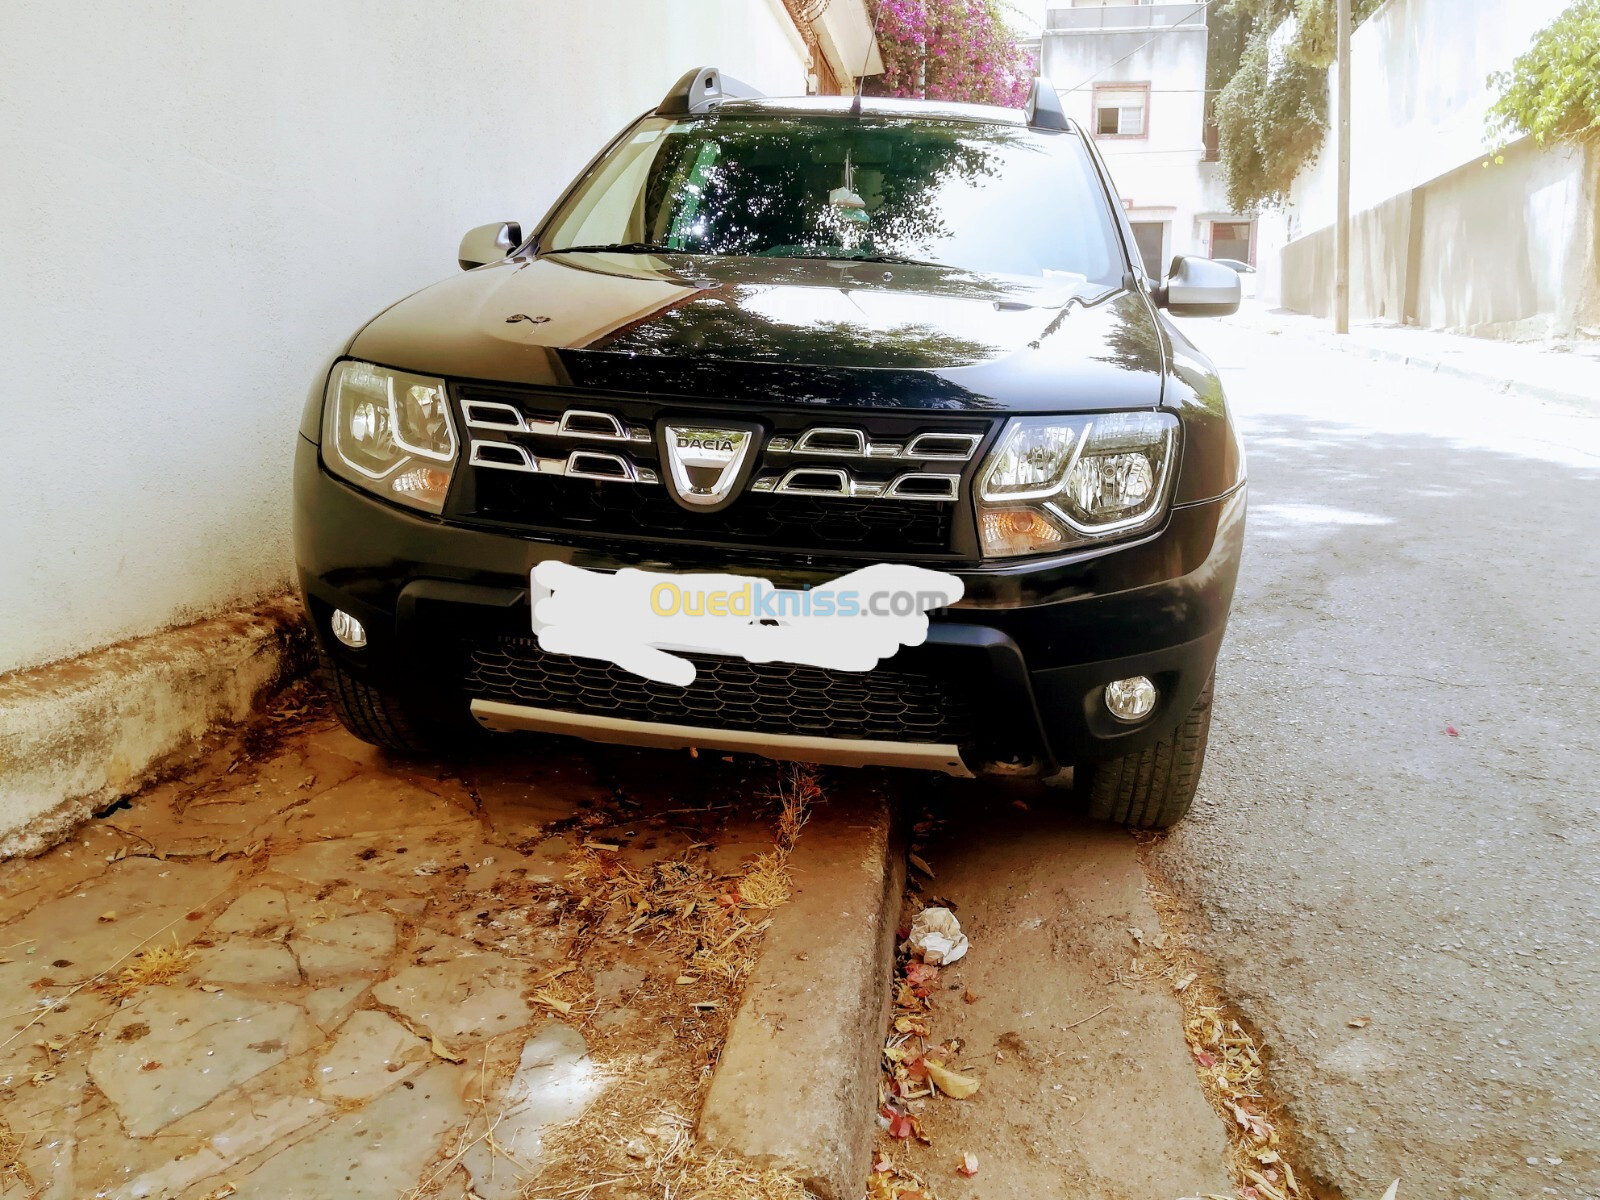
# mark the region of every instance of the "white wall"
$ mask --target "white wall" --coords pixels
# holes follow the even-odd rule
[[[1356,319],[1413,320],[1422,325],[1488,336],[1567,336],[1596,317],[1593,164],[1569,149],[1542,150],[1527,142],[1512,147],[1503,164],[1486,167],[1485,116],[1495,96],[1486,83],[1489,73],[1507,69],[1537,33],[1567,6],[1566,0],[1389,0],[1352,37],[1352,314]],[[1258,253],[1263,299],[1320,315],[1331,309],[1333,224],[1336,208],[1336,150],[1331,129],[1318,160],[1295,180],[1286,209],[1263,218]],[[1336,72],[1330,68],[1330,106],[1336,102]]]
[[[1175,254],[1206,254],[1209,225],[1200,214],[1222,215],[1226,210],[1212,203],[1202,175],[1204,96],[1208,33],[1203,26],[1158,32],[1146,27],[1114,32],[1046,32],[1043,39],[1043,71],[1062,94],[1063,111],[1093,132],[1093,100],[1095,85],[1150,82],[1146,138],[1097,138],[1098,145],[1133,221],[1168,223],[1163,262]]]
[[[1369,208],[1394,195],[1485,157],[1484,118],[1494,97],[1485,84],[1490,71],[1503,70],[1528,47],[1533,35],[1557,16],[1571,0],[1392,0],[1352,34],[1352,125],[1351,188],[1353,212]],[[1336,210],[1336,155],[1332,128],[1318,161],[1297,178],[1290,194],[1303,229],[1313,229],[1333,223]],[[1337,95],[1336,70],[1329,68],[1330,101]]]
[[[692,66],[711,63],[779,95],[804,92],[804,49],[779,0],[439,0],[420,5],[361,0],[278,0],[265,4],[188,0],[2,0],[0,7],[0,407],[8,441],[0,545],[0,671],[54,659],[264,593],[289,579],[288,488],[298,414],[314,370],[363,320],[402,295],[455,269],[456,242],[468,226],[507,217],[532,223],[598,146]]]

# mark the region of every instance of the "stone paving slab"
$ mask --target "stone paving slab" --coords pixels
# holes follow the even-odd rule
[[[552,1130],[574,1120],[619,1079],[659,1085],[678,1125],[693,1119],[706,1051],[725,1016],[697,1011],[678,981],[682,966],[627,937],[597,943],[587,919],[569,920],[570,876],[596,839],[643,879],[668,858],[770,849],[770,825],[726,799],[758,795],[751,769],[664,755],[535,746],[463,765],[391,762],[315,712],[273,744],[224,746],[186,775],[157,785],[40,858],[0,863],[0,1127],[21,1145],[18,1162],[43,1200],[209,1200],[226,1196],[396,1199],[428,1184],[448,1195],[512,1200],[539,1166]],[[566,1009],[536,999],[555,971],[565,974]],[[644,1017],[644,1003],[672,1017]]]
[[[284,1060],[292,1044],[305,1044],[304,1014],[293,1004],[246,1000],[224,994],[181,988],[152,988],[111,1017],[89,1061],[90,1078],[114,1106],[126,1131],[135,1138],[154,1134],[231,1087]]]

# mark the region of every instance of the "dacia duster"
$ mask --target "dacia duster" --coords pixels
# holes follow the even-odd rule
[[[363,326],[315,379],[300,430],[294,493],[298,575],[337,713],[354,735],[401,753],[428,753],[459,729],[532,730],[623,744],[700,747],[810,761],[1038,776],[1075,787],[1091,814],[1139,826],[1169,826],[1189,809],[1206,751],[1213,675],[1237,573],[1245,514],[1245,459],[1215,369],[1167,316],[1228,314],[1238,307],[1238,275],[1205,259],[1175,258],[1164,281],[1150,280],[1097,147],[1040,80],[1024,110],[886,99],[763,98],[713,68],[699,68],[603,149],[528,235],[512,221],[476,228],[460,244],[461,273],[400,300]],[[610,663],[542,650],[530,613],[530,570],[549,558],[591,569],[750,573],[794,589],[823,583],[866,563],[911,563],[959,575],[963,598],[931,615],[927,638],[862,673],[701,654],[689,687],[650,682]]]

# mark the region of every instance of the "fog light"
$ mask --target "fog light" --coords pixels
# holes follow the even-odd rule
[[[1136,721],[1148,716],[1153,709],[1157,698],[1157,690],[1151,679],[1141,676],[1119,680],[1108,684],[1105,689],[1105,703],[1112,714],[1120,720]]]
[[[331,621],[331,629],[337,639],[349,648],[360,648],[366,645],[367,639],[363,625],[352,615],[342,610],[334,610]]]

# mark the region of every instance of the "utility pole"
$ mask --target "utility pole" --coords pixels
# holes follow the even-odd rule
[[[1335,229],[1334,300],[1334,329],[1336,334],[1349,334],[1350,252],[1351,88],[1350,42],[1351,34],[1351,0],[1337,0],[1338,125],[1337,212]]]

